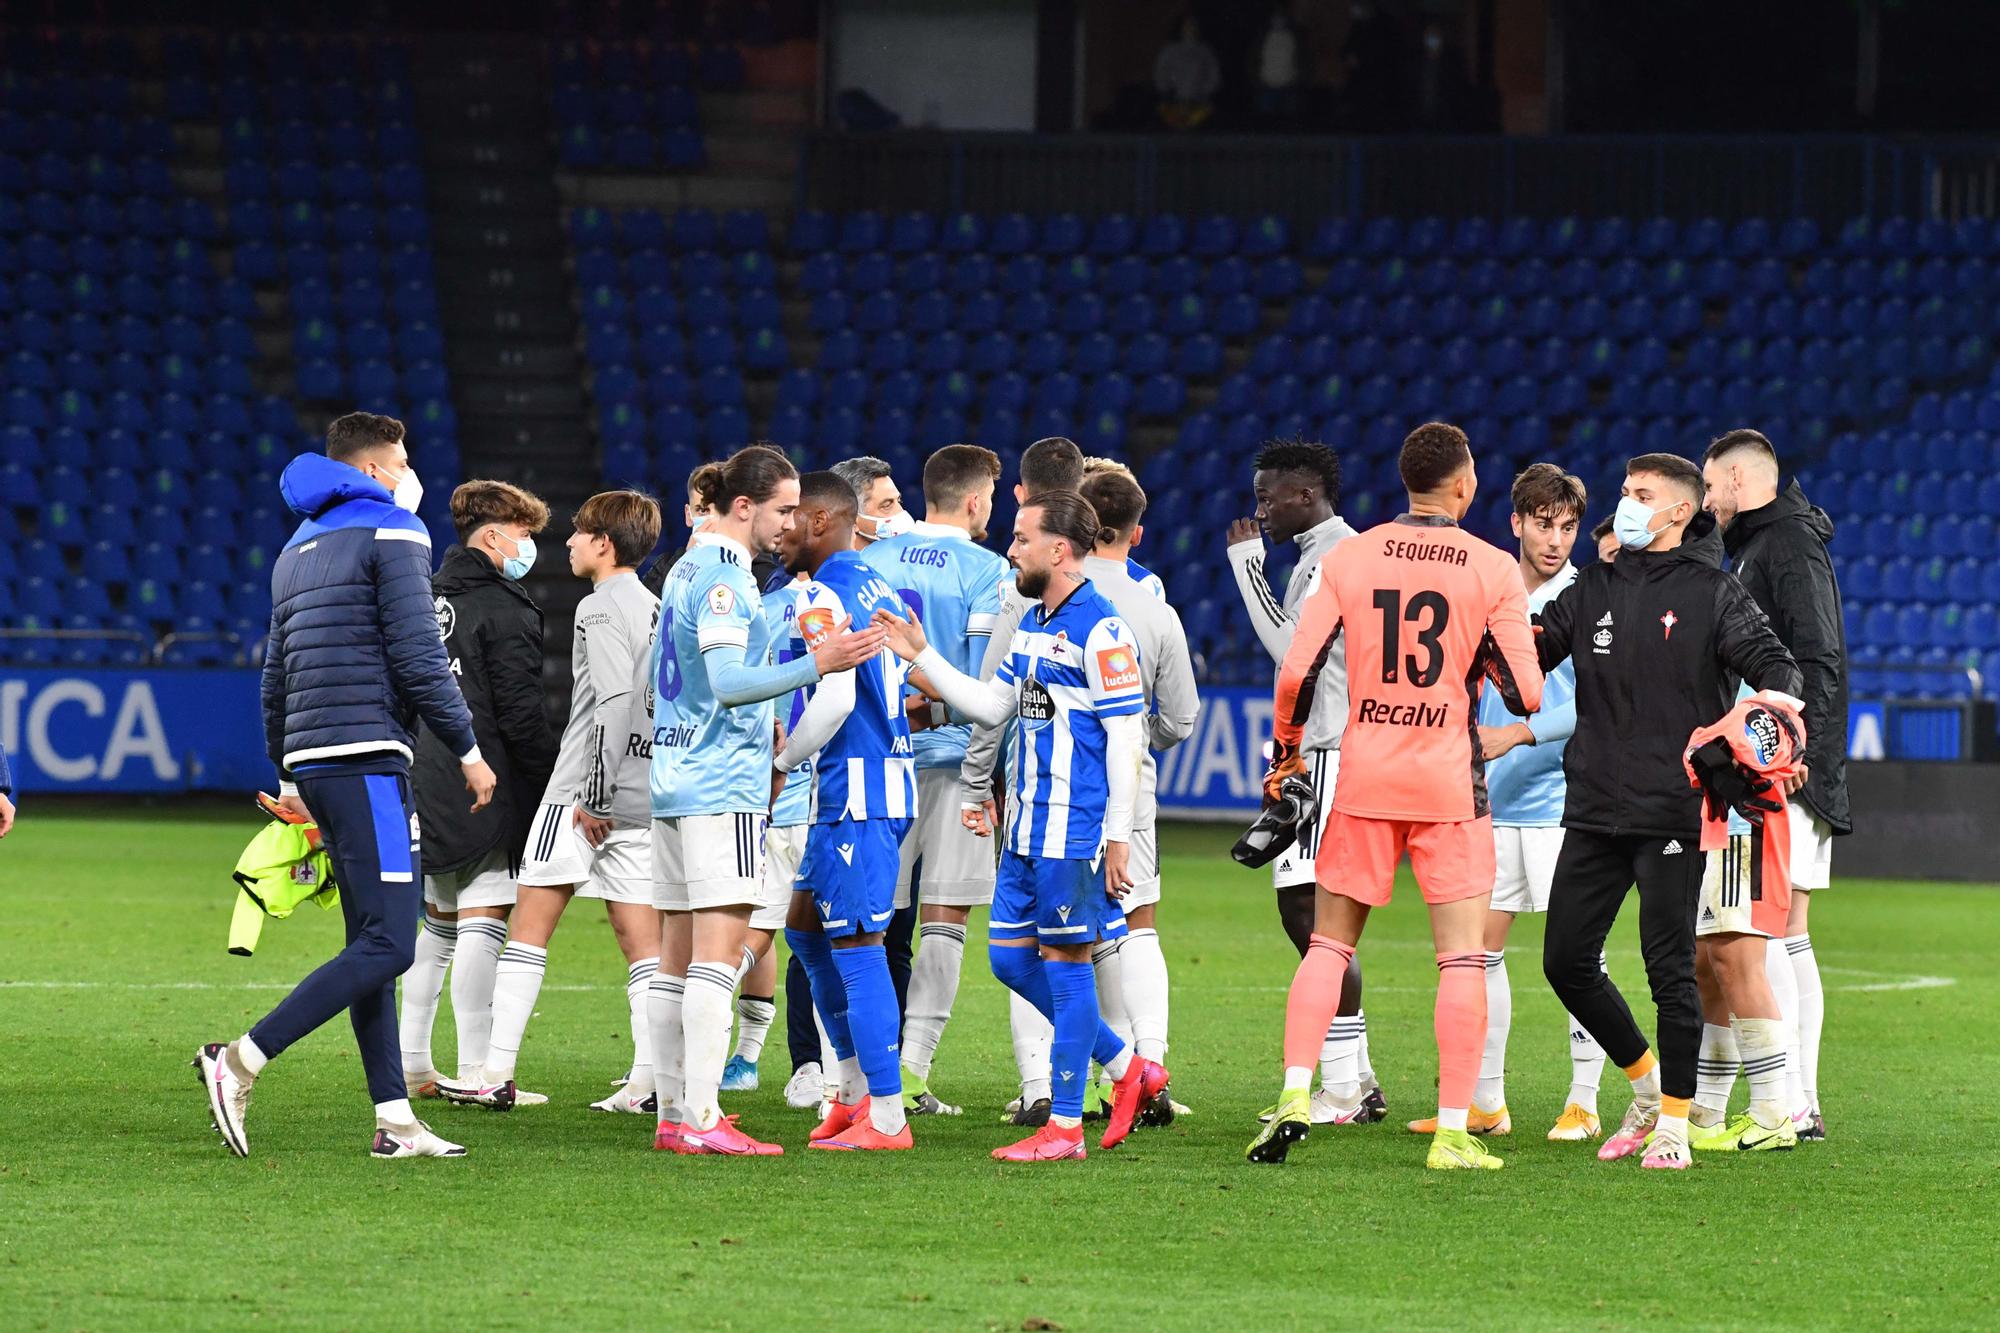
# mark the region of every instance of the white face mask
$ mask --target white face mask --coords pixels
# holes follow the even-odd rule
[[[883,517],[863,517],[857,526],[863,539],[871,542],[905,534],[913,530],[915,520],[908,509],[900,509],[893,514]]]
[[[392,487],[392,500],[397,507],[407,512],[415,514],[422,500],[423,492],[422,483],[412,467]]]

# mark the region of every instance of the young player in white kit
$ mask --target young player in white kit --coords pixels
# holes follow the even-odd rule
[[[572,573],[594,585],[575,609],[570,717],[524,855],[518,900],[495,976],[492,1031],[483,1068],[474,1080],[440,1085],[447,1099],[505,1109],[515,1104],[515,1064],[545,976],[549,942],[572,896],[601,898],[628,966],[627,996],[634,1051],[629,1081],[593,1109],[640,1114],[655,1110],[645,995],[658,962],[659,917],[652,905],[647,775],[650,763],[651,725],[646,689],[659,603],[637,578],[636,567],[657,541],[662,521],[657,501],[636,491],[612,491],[593,496],[578,510],[567,546]]]

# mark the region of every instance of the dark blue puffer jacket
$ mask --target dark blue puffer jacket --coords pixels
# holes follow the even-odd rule
[[[430,539],[419,518],[394,506],[389,491],[357,469],[313,453],[296,457],[283,472],[280,489],[288,505],[305,519],[273,565],[273,614],[261,689],[267,745],[282,774],[301,764],[391,760],[408,765],[418,716],[462,758],[477,751],[470,714],[449,667],[433,607]]]

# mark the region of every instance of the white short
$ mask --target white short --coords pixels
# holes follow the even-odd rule
[[[1284,888],[1316,883],[1315,863],[1326,822],[1331,815],[1340,757],[1339,750],[1309,751],[1303,756],[1307,773],[1312,777],[1317,807],[1316,827],[1281,854],[1273,863],[1274,888]]]
[[[614,826],[601,847],[591,849],[573,822],[574,805],[544,803],[531,830],[519,882],[525,886],[549,887],[576,886],[575,897],[648,905],[652,905],[650,835],[649,829]]]
[[[765,833],[765,860],[762,896],[750,919],[750,927],[777,933],[785,927],[795,887],[796,875],[804,853],[810,824],[767,827]]]
[[[764,858],[764,814],[729,813],[684,816],[651,821],[653,905],[661,910],[682,912],[734,907],[755,907],[763,900]]]
[[[980,838],[962,824],[963,794],[957,768],[930,768],[917,770],[918,814],[902,844],[894,904],[899,911],[912,905],[912,873],[920,856],[924,864],[917,896],[925,903],[958,907],[988,906],[993,898],[997,860],[995,837]]]
[[[1832,836],[1830,827],[1801,802],[1789,801],[1791,840],[1789,870],[1792,887],[1797,890],[1814,891],[1827,888],[1830,882]]]
[[[1496,877],[1490,905],[1492,910],[1514,913],[1546,913],[1548,907],[1554,868],[1562,846],[1564,830],[1560,827],[1496,827],[1494,833],[1496,856]]]
[[[1724,934],[1754,935],[1767,938],[1783,936],[1789,903],[1779,901],[1780,895],[1767,896],[1759,885],[1756,861],[1756,839],[1750,834],[1731,835],[1724,847],[1705,854],[1697,917],[1696,936],[1703,937]]]
[[[505,849],[495,848],[473,866],[439,875],[425,875],[424,880],[424,898],[426,903],[446,913],[473,908],[512,907],[516,901],[517,881],[509,866]]]
[[[1127,914],[1138,908],[1156,905],[1161,899],[1161,883],[1156,828],[1133,829],[1129,848],[1128,871],[1134,884],[1119,905]]]

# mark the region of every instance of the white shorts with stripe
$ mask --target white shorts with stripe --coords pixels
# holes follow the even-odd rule
[[[1815,891],[1827,888],[1830,882],[1832,836],[1830,827],[1801,802],[1794,800],[1789,801],[1790,850],[1789,871],[1792,887],[1799,890]]]
[[[1120,907],[1128,914],[1138,908],[1156,905],[1161,899],[1161,886],[1156,828],[1134,829],[1129,845],[1128,870],[1133,882],[1132,887],[1120,902]]]
[[[962,789],[957,768],[917,769],[918,813],[902,843],[894,905],[899,911],[911,905],[913,873],[921,857],[922,869],[917,896],[923,903],[962,907],[985,906],[993,899],[997,859],[994,837],[981,838],[964,827]]]
[[[1315,883],[1315,863],[1326,823],[1331,814],[1340,758],[1339,750],[1308,751],[1303,757],[1306,772],[1312,779],[1317,806],[1316,827],[1307,831],[1272,863],[1275,889]]]
[[[762,896],[749,921],[751,928],[775,932],[785,927],[795,887],[796,875],[804,854],[810,823],[784,826],[768,826],[764,832],[765,859]]]
[[[734,907],[756,907],[762,901],[765,869],[765,815],[760,813],[725,813],[652,820],[653,906],[666,911],[693,911]]]
[[[473,866],[442,874],[424,876],[424,898],[426,903],[446,913],[473,908],[512,907],[517,899],[517,880],[510,870],[506,850],[496,847]]]
[[[1560,827],[1496,826],[1493,831],[1496,851],[1496,879],[1490,903],[1491,910],[1513,913],[1545,913],[1548,909],[1554,868],[1562,846],[1564,830]]]
[[[541,806],[530,832],[519,882],[525,886],[547,887],[576,886],[576,897],[652,905],[650,837],[649,829],[614,826],[601,847],[591,849],[574,823],[574,805],[549,802]]]

